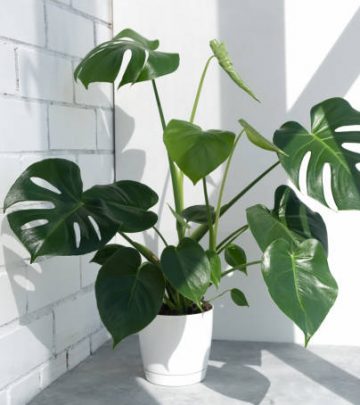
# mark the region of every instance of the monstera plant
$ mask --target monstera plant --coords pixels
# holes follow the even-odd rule
[[[234,271],[246,275],[250,266],[260,264],[264,281],[275,304],[304,332],[306,345],[318,329],[336,299],[337,285],[329,270],[327,259],[327,231],[321,216],[310,209],[298,198],[299,178],[305,156],[311,154],[306,170],[307,195],[326,205],[328,200],[325,196],[323,174],[325,165],[330,165],[332,196],[339,210],[360,209],[360,176],[356,166],[360,156],[343,145],[360,141],[360,132],[345,129],[347,125],[360,125],[360,113],[352,108],[346,100],[335,98],[326,100],[311,108],[311,127],[307,129],[297,122],[287,122],[276,131],[272,143],[242,118],[238,134],[218,129],[204,130],[195,124],[196,113],[207,70],[211,62],[216,61],[234,83],[255,102],[257,98],[235,70],[224,44],[214,40],[210,43],[212,53],[206,63],[199,84],[189,120],[165,120],[156,81],[160,77],[174,72],[179,64],[179,54],[158,52],[159,41],[150,41],[130,29],[125,29],[109,41],[98,46],[85,57],[75,71],[75,79],[81,81],[86,88],[93,82],[113,82],[119,79],[119,86],[149,81],[152,86],[163,130],[163,139],[168,157],[174,200],[171,204],[178,240],[176,247],[170,245],[157,227],[158,215],[151,210],[158,201],[157,193],[144,184],[130,180],[94,187],[84,191],[79,168],[75,163],[62,159],[47,159],[29,166],[16,181],[9,191],[4,204],[12,230],[30,253],[32,262],[41,256],[74,255],[96,252],[93,261],[101,265],[95,285],[97,304],[102,321],[111,334],[115,345],[127,336],[143,329],[160,313],[174,315],[189,314],[205,311],[210,306],[205,297],[209,287],[214,286],[222,296],[221,280]],[[222,216],[235,206],[236,202],[280,163],[296,189],[283,185],[275,191],[274,207],[270,209],[262,205],[255,205],[247,209],[247,223],[238,225],[224,240],[218,241],[218,231]],[[274,163],[242,190],[235,191],[231,201],[223,202],[223,195],[234,151],[243,135],[256,147],[274,155]],[[154,229],[165,247],[160,255],[134,240],[130,234]],[[238,241],[242,234],[250,229],[263,254],[259,260],[248,262],[246,254]],[[193,206],[185,206],[183,184],[184,176],[203,187],[204,200]],[[210,206],[206,177],[223,164],[224,168],[216,205]],[[229,292],[235,304],[242,307],[249,305],[243,292],[234,286]],[[118,77],[126,50],[132,54],[121,78]],[[124,239],[125,245],[108,243],[117,233]],[[209,240],[199,244],[206,234]]]

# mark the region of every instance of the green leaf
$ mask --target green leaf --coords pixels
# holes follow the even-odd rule
[[[326,253],[328,250],[328,242],[326,226],[320,214],[313,211],[300,201],[294,191],[288,186],[283,185],[278,187],[275,193],[275,203],[273,213],[288,229],[305,239],[316,239],[321,242]]]
[[[278,155],[282,165],[295,185],[299,188],[299,181],[301,165],[306,154],[310,151],[311,155],[306,173],[307,194],[322,203],[328,206],[324,193],[323,171],[326,164],[330,164],[331,178],[331,189],[333,198],[339,210],[360,209],[360,174],[356,166],[360,159],[360,153],[346,149],[343,144],[360,144],[360,131],[356,131],[346,127],[353,125],[360,125],[360,112],[352,108],[348,102],[340,98],[332,98],[315,105],[311,110],[311,131],[309,132],[297,122],[286,122],[274,135],[274,143],[288,155]],[[341,127],[345,128],[345,132],[342,132]]]
[[[260,248],[263,252],[274,240],[281,239],[287,240],[290,243],[296,245],[306,239],[313,238],[318,239],[327,249],[327,239],[326,226],[320,215],[311,210],[297,198],[295,193],[288,186],[280,186],[275,193],[275,208],[271,211],[262,205],[256,205],[247,209],[247,218],[250,229]]]
[[[210,41],[210,46],[212,50],[214,55],[217,59],[220,65],[223,69],[229,76],[240,88],[257,101],[259,100],[241,78],[237,71],[235,69],[232,62],[224,43],[219,41],[215,40]]]
[[[157,214],[146,211],[157,202],[158,198],[155,192],[143,184],[131,181],[121,181],[108,185],[93,187],[84,192],[79,168],[74,162],[62,159],[47,159],[29,166],[19,177],[8,192],[4,204],[6,211],[11,207],[11,211],[8,215],[10,227],[31,254],[32,261],[40,256],[49,255],[79,255],[94,251],[105,245],[115,234],[119,230],[126,232],[135,232],[147,229],[157,221]]]
[[[247,274],[247,270],[245,264],[247,263],[247,259],[245,251],[239,246],[235,244],[231,244],[226,247],[224,256],[226,261],[231,267],[236,268],[240,268],[238,269],[246,274]]]
[[[92,259],[91,262],[98,263],[96,264],[102,265],[121,248],[121,245],[113,244],[108,244],[97,251],[95,255]]]
[[[220,284],[222,272],[220,256],[215,252],[210,250],[209,250],[205,252],[210,262],[211,272],[210,279],[213,284],[214,284],[216,288],[218,288]]]
[[[282,154],[284,154],[284,152],[271,142],[260,134],[259,132],[243,119],[240,119],[239,122],[242,126],[249,140],[255,145],[261,148],[262,149],[275,152]]]
[[[178,222],[184,227],[188,229],[190,228],[190,226],[184,218],[179,214],[168,204],[168,206],[171,212],[177,221]]]
[[[311,239],[305,241],[296,247],[281,239],[274,242],[265,250],[262,267],[262,273],[270,294],[277,306],[305,333],[305,346],[317,330],[326,316],[336,299],[338,290],[336,282],[330,273],[324,249],[318,241]]]
[[[143,81],[152,80],[164,75],[174,72],[179,67],[179,55],[172,53],[165,53],[156,51],[159,45],[159,40],[150,41],[134,31],[130,29],[124,29],[111,40],[101,44],[88,53],[82,61],[77,67],[74,73],[75,79],[81,81],[86,88],[93,82],[106,82],[113,83],[116,79],[122,66],[124,54],[127,50],[131,52],[131,58],[121,79],[119,87],[129,83],[138,83]]]
[[[183,210],[181,214],[183,218],[187,221],[201,224],[208,223],[208,215],[207,206],[205,205],[194,205]],[[215,211],[214,207],[210,206],[210,210],[212,219],[213,221],[215,218]]]
[[[97,277],[95,288],[97,304],[101,319],[107,329],[112,334],[114,347],[123,339],[128,336],[138,332],[148,325],[158,314],[162,304],[165,287],[165,282],[162,273],[158,267],[148,262],[141,264],[141,258],[139,253],[135,249],[123,246],[119,246],[117,252],[109,258],[100,270]]]
[[[167,126],[164,133],[164,142],[170,157],[191,181],[195,184],[201,179],[213,171],[228,158],[232,150],[235,138],[234,134],[230,132],[217,130],[212,130],[204,131],[198,126],[186,121],[176,120],[171,120]]]
[[[203,248],[195,241],[189,238],[184,238],[177,247],[173,246],[169,246],[165,248],[161,256],[161,268],[166,278],[175,289],[183,296],[200,305],[200,301],[208,288],[210,282],[211,268],[209,260]]]
[[[238,289],[234,288],[232,289],[231,289],[230,293],[232,300],[236,305],[241,306],[248,306],[249,308],[249,305],[245,296],[243,292]]]

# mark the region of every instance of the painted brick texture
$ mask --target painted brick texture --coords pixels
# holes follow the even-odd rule
[[[18,175],[30,164],[48,157],[62,157],[78,163],[82,169],[85,188],[97,183],[106,183],[113,181],[113,90],[111,85],[93,85],[88,93],[73,78],[73,70],[80,60],[94,45],[109,39],[112,34],[112,0],[0,0],[0,174],[0,208],[2,208],[5,194]],[[91,255],[85,258],[75,257],[54,258],[30,264],[29,255],[12,234],[4,216],[0,213],[0,295],[2,304],[0,310],[0,405],[20,405],[28,403],[34,396],[97,349],[108,338],[97,313],[93,287],[98,267],[88,263]]]

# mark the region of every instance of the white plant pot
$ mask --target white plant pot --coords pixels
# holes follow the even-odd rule
[[[205,378],[211,346],[213,318],[213,308],[203,313],[190,315],[169,316],[165,315],[158,315],[153,322],[140,332],[140,346],[145,375],[146,379],[150,382],[155,384],[169,386],[179,386],[193,384],[201,381]]]

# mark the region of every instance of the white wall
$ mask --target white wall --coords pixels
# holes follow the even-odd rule
[[[160,38],[163,51],[178,51],[182,57],[179,71],[171,76],[159,79],[158,86],[163,100],[166,118],[188,118],[200,73],[209,54],[208,41],[215,37],[225,41],[237,67],[249,85],[262,100],[260,106],[242,94],[214,64],[206,80],[206,88],[201,100],[197,123],[207,128],[223,128],[238,131],[237,119],[244,117],[270,139],[274,130],[288,119],[298,119],[309,125],[309,110],[312,105],[330,96],[344,96],[360,110],[359,91],[360,56],[355,47],[360,30],[360,0],[346,0],[338,2],[304,0],[300,1],[221,0],[153,0],[114,0],[114,32],[129,26],[150,38]],[[173,219],[164,202],[172,203],[161,131],[150,83],[145,83],[129,88],[122,88],[116,95],[116,129],[117,177],[144,181],[160,194],[161,230],[174,242]],[[360,345],[360,329],[356,320],[356,310],[360,303],[357,287],[359,283],[356,225],[360,225],[360,214],[351,212],[338,214],[322,209],[329,231],[331,269],[339,284],[340,291],[338,301],[313,342]],[[218,302],[215,309],[215,338],[303,342],[301,334],[270,300],[258,268],[250,268],[248,277],[238,274],[226,280],[222,288],[237,286],[245,292],[251,305],[249,309],[236,309],[227,297]],[[273,155],[257,150],[243,139],[234,160],[226,195],[227,200],[275,160]],[[244,209],[255,203],[264,203],[271,207],[275,186],[287,180],[284,173],[278,168],[224,218],[221,231],[222,236],[245,222]],[[250,260],[259,258],[260,254],[251,237],[249,233],[238,240],[249,252]],[[187,205],[202,201],[201,191],[187,183],[186,192]],[[144,239],[153,249],[158,249],[159,240],[149,232]],[[212,178],[215,186],[220,176],[217,172]],[[216,194],[212,186],[212,199],[216,202]]]
[[[29,164],[47,157],[63,157],[77,162],[83,171],[84,184],[86,188],[95,183],[107,183],[113,179],[113,96],[112,87],[99,87],[87,92],[73,82],[72,76],[74,68],[84,54],[98,43],[110,38],[112,34],[112,17],[111,2],[107,0],[0,0],[0,207],[10,185]],[[88,257],[56,258],[30,265],[28,253],[22,248],[11,233],[6,220],[1,215],[0,271],[0,405],[23,404],[67,370],[72,368],[97,348],[107,338],[98,316],[93,289],[97,268],[88,264]]]

